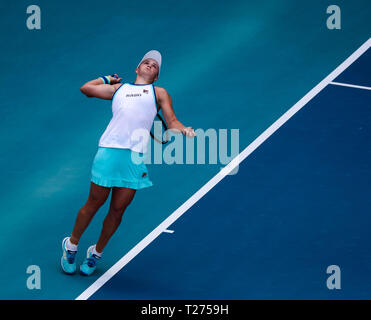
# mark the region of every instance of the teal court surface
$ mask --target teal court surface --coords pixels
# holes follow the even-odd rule
[[[331,30],[326,26],[328,2],[266,1],[235,1],[230,4],[220,1],[140,2],[112,1],[109,6],[101,1],[76,2],[38,1],[41,12],[41,30],[29,30],[26,25],[28,1],[1,4],[1,37],[4,45],[1,54],[1,150],[0,299],[359,299],[371,299],[370,191],[371,87],[371,7],[368,1],[337,1],[341,14],[341,29]],[[86,98],[78,91],[82,84],[105,74],[117,73],[127,82],[135,82],[135,69],[144,53],[152,49],[160,50],[163,57],[160,79],[154,84],[166,89],[171,95],[175,112],[181,122],[196,129],[239,129],[239,156],[228,164],[148,164],[153,187],[139,191],[125,213],[121,226],[108,244],[96,273],[90,277],[64,275],[60,267],[61,240],[71,233],[77,212],[87,200],[90,184],[90,170],[100,137],[112,116],[110,101]],[[87,248],[96,242],[109,205],[110,197],[97,213],[79,244],[78,263],[82,262]],[[334,265],[341,269],[341,288],[330,290],[327,286],[327,268]],[[30,289],[27,285],[29,266],[38,266],[40,272],[40,289]],[[239,170],[234,174],[228,174],[236,165]]]

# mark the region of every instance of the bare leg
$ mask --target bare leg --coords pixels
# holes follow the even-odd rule
[[[92,182],[91,181],[90,193],[87,201],[84,206],[80,209],[78,213],[70,240],[71,243],[77,245],[83,233],[86,229],[91,221],[93,217],[100,207],[104,204],[110,193],[111,188],[107,187],[100,186]]]
[[[127,188],[119,187],[114,187],[112,193],[110,208],[108,213],[104,221],[102,230],[98,241],[96,245],[96,252],[102,252],[109,240],[112,236],[120,224],[122,219],[123,214],[127,207],[131,202],[134,197],[136,190]]]

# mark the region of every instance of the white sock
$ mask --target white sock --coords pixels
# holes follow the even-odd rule
[[[96,249],[96,244],[93,248],[92,253],[100,258],[101,258],[102,254],[102,253],[97,252]]]
[[[68,238],[66,242],[66,249],[70,251],[77,251],[77,245],[73,244],[70,242],[70,238]]]

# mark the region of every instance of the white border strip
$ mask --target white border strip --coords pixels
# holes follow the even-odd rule
[[[348,87],[361,89],[370,90],[371,90],[371,87],[363,86],[355,85],[344,83],[334,82],[330,82],[331,85],[335,85]]]
[[[108,270],[81,294],[75,300],[86,300],[91,296],[127,264],[173,223],[207,193],[246,158],[296,113],[342,72],[347,68],[367,50],[371,44],[371,37],[365,43],[340,65],[316,86],[311,90],[299,101],[286,112],[267,129],[218,173],[193,195],[158,226],[125,255]]]
[[[174,230],[167,230],[169,229],[163,231],[163,232],[172,234],[173,232],[174,234]]]

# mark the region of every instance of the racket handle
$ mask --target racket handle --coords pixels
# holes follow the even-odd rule
[[[114,74],[110,76],[113,76],[111,77],[118,79],[119,77]],[[120,80],[120,82],[121,82],[121,81]]]

